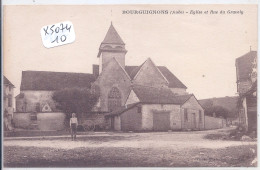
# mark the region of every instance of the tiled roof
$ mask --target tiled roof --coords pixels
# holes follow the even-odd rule
[[[138,85],[134,85],[132,88],[135,93],[140,101],[141,103],[156,104],[182,104],[191,97],[191,95],[175,96],[169,88],[159,88],[146,86]]]
[[[175,96],[175,100],[180,104],[184,104],[187,100],[189,100],[192,95],[193,97],[193,94],[188,94],[186,95],[181,95]]]
[[[172,88],[184,88],[186,89],[187,87],[172,73],[167,67],[163,66],[157,66],[157,67],[161,72],[166,79],[167,79],[169,83],[169,87]],[[125,69],[129,76],[133,79],[137,73],[140,69],[142,65],[140,66],[125,66]]]
[[[134,79],[135,76],[138,72],[144,63],[142,65],[138,66],[125,66],[125,69],[130,77],[132,78],[130,79]]]
[[[173,94],[170,89],[164,88],[156,88],[152,87],[135,85],[134,87],[133,85],[133,89],[140,101],[136,103],[130,104],[126,106],[122,106],[110,113],[108,113],[104,116],[112,116],[119,115],[132,108],[133,108],[139,104],[174,104],[181,105],[185,103],[193,94],[182,95],[178,96],[173,95]]]
[[[252,63],[257,56],[257,51],[251,51],[246,54],[236,59],[237,75],[237,81],[241,81],[250,79],[250,75],[252,72]]]
[[[117,32],[112,24],[112,22],[110,26],[110,27],[102,43],[105,44],[116,44],[125,45],[125,44]]]
[[[169,87],[172,88],[183,88],[187,89],[187,87],[172,73],[167,67],[163,66],[158,66],[159,69],[164,76],[168,81],[169,83]]]
[[[24,93],[19,93],[21,94],[19,94],[14,98],[24,98]]]
[[[59,90],[65,88],[72,88],[76,87],[81,88],[89,88],[91,87],[91,83],[95,81],[95,78],[93,74],[77,73],[61,72],[57,72],[37,71],[23,71],[22,74],[22,78],[20,90]]]
[[[4,76],[2,77],[4,77],[4,81],[3,81],[5,85],[9,85],[13,87],[15,86]]]
[[[140,103],[133,103],[135,104],[130,104],[126,106],[122,106],[115,110],[109,113],[105,114],[105,116],[106,116],[121,115],[119,114],[123,113],[128,110],[134,107]]]

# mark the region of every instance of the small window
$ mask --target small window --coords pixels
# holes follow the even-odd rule
[[[13,90],[12,89],[11,85],[10,87],[9,85],[9,91]]]
[[[140,106],[137,107],[137,112],[140,113],[142,112],[142,107]]]
[[[241,108],[240,111],[241,115],[244,115],[245,113],[245,112],[244,108]]]
[[[186,107],[184,110],[184,121],[188,121],[188,112]]]
[[[12,97],[10,96],[8,96],[8,107],[12,107]]]
[[[40,112],[40,103],[36,103],[36,112]]]
[[[200,109],[199,112],[199,121],[202,122],[202,113]]]
[[[30,120],[37,120],[37,115],[35,114],[31,114],[30,116]]]

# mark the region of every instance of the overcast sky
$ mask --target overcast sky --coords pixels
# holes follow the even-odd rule
[[[98,49],[105,36],[111,21],[125,43],[128,51],[126,55],[126,65],[141,65],[149,56],[157,66],[167,66],[188,88],[188,92],[194,94],[199,99],[215,97],[233,96],[236,95],[236,86],[235,59],[250,51],[250,45],[253,50],[257,50],[257,5],[207,5],[179,6],[175,5],[161,6],[87,6],[83,5],[79,6],[60,6],[56,5],[50,6],[38,6],[4,6],[4,75],[16,86],[15,95],[19,94],[21,79],[21,72],[26,70],[45,71],[74,72],[92,73],[92,64],[98,64]],[[76,39],[74,43],[48,49],[43,46],[40,34],[40,29],[45,25],[55,24],[64,21],[71,21],[74,26]],[[192,10],[231,10],[233,11],[242,10],[244,15],[238,14],[214,15],[209,14],[200,15],[181,14],[169,15],[128,15],[122,14],[122,10],[148,10],[152,9],[161,10],[182,10],[189,13]]]

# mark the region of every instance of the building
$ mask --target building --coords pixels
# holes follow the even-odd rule
[[[22,78],[20,88],[20,94],[15,97],[16,101],[16,112],[54,112],[58,111],[52,97],[53,92],[66,88],[71,88],[75,87],[82,88],[91,88],[91,83],[94,82],[95,78],[92,74],[78,73],[58,72],[36,71],[22,71]]]
[[[128,66],[125,62],[126,53],[125,44],[111,23],[110,27],[104,39],[100,45],[97,57],[99,60],[99,65],[93,65],[93,74],[71,73],[43,72],[35,71],[25,71],[22,73],[21,92],[16,98],[17,111],[24,112],[34,112],[55,111],[55,104],[51,97],[53,92],[60,89],[73,87],[86,88],[90,88],[99,91],[100,97],[98,102],[93,111],[105,113],[104,118],[104,123],[108,125],[111,129],[120,130],[131,130],[127,124],[133,119],[139,122],[133,130],[160,130],[195,129],[203,129],[204,125],[204,111],[198,102],[194,95],[188,94],[186,91],[187,87],[165,66],[156,66],[154,62],[149,58],[139,66]],[[126,108],[119,112],[120,116],[115,116],[122,107]],[[139,124],[140,122],[150,119],[150,122]],[[130,111],[132,114],[126,118]],[[136,109],[137,113],[131,112]],[[150,123],[152,119],[155,123]],[[119,124],[118,121],[122,117]]]
[[[239,100],[238,104],[239,114],[239,123],[245,126],[247,130],[252,131],[256,130],[257,128],[257,52],[255,51],[251,51],[246,54],[236,59],[236,64],[237,86],[237,90],[239,94]]]
[[[14,110],[13,104],[14,94],[14,90],[15,86],[4,76],[2,77],[4,78],[3,85],[4,83],[3,90],[3,100],[4,100],[3,104],[4,122],[4,130],[12,130],[12,122]]]
[[[100,107],[102,111],[111,112],[105,115],[112,129],[117,130],[133,130],[137,131],[148,130],[168,130],[191,129],[202,129],[204,126],[204,110],[193,95],[189,95],[186,91],[187,87],[172,73],[165,66],[156,66],[154,62],[149,58],[139,66],[127,66],[125,63],[125,56],[127,52],[125,48],[125,44],[115,29],[111,23],[111,25],[102,43],[101,43],[98,55],[97,57],[100,59],[99,69],[97,80],[92,84],[100,89]]]
[[[182,95],[174,95],[169,88],[164,88],[152,87],[140,85],[134,85],[130,88],[132,89],[128,97],[125,105],[116,110],[111,113],[107,114],[106,117],[109,117],[111,121],[111,127],[116,130],[129,131],[156,131],[179,130],[186,130],[191,129],[196,130],[200,130],[204,129],[204,113],[203,109],[198,102],[194,95],[190,94]]]
[[[37,71],[22,71],[22,78],[20,88],[20,94],[15,97],[16,101],[16,112],[14,115],[14,123],[15,127],[20,128],[27,129],[50,130],[61,130],[65,128],[64,122],[66,115],[56,108],[56,103],[52,100],[52,95],[55,91],[60,90],[66,88],[71,88],[75,87],[80,88],[91,88],[91,84],[95,79],[92,74],[76,73],[57,72]]]

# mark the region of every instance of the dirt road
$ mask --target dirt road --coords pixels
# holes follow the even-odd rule
[[[216,130],[212,131],[182,132],[164,132],[142,133],[94,133],[86,135],[82,135],[78,136],[77,141],[71,141],[70,136],[35,137],[17,138],[5,138],[4,142],[5,166],[45,166],[46,164],[50,166],[79,166],[81,167],[90,166],[167,166],[218,166],[250,166],[250,162],[253,160],[256,153],[252,153],[252,149],[256,151],[256,142],[227,141],[217,140],[209,140],[204,138],[205,135],[213,133],[223,132],[223,130]]]
[[[211,148],[209,149],[218,148],[223,148],[232,146],[249,145],[253,145],[257,142],[233,141],[229,141],[209,140],[202,138],[207,134],[217,132],[217,130],[210,130],[212,131],[190,132],[164,132],[142,133],[97,133],[86,135],[79,135],[76,141],[71,141],[70,136],[63,136],[43,137],[21,138],[8,138],[4,142],[4,146],[23,146],[27,147],[31,146],[38,147],[48,147],[60,149],[73,149],[83,147],[93,147],[91,148],[100,147],[119,147],[142,148],[161,148],[165,147],[174,149],[193,148]]]

